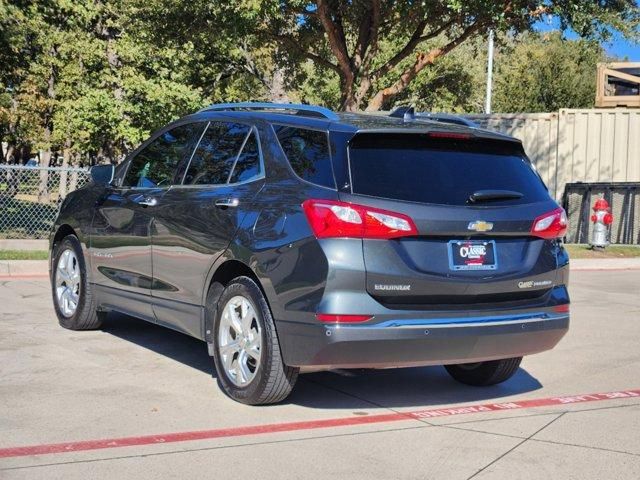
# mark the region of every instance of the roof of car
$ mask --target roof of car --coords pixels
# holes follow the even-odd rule
[[[396,133],[421,133],[433,131],[442,131],[456,133],[467,133],[476,137],[507,141],[520,141],[512,137],[500,133],[469,126],[446,122],[419,115],[407,120],[380,113],[364,113],[334,112],[328,109],[306,105],[290,104],[243,103],[217,104],[204,108],[192,116],[196,118],[216,118],[253,120],[258,119],[276,124],[289,125],[298,125],[311,128],[335,131],[359,133],[365,132]]]

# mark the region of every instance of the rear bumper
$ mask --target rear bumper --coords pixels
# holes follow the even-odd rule
[[[541,313],[509,316],[453,318],[421,320],[406,319],[385,321],[377,324],[356,326],[309,324],[282,322],[278,326],[284,359],[287,365],[322,369],[341,368],[385,368],[466,363],[530,355],[551,349],[558,343],[568,330],[570,317],[566,314]]]

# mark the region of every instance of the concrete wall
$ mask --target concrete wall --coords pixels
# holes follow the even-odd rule
[[[526,151],[557,200],[562,196],[565,183],[581,181],[590,182],[631,181],[640,183],[640,109],[604,109],[582,110],[563,109],[556,113],[469,115],[469,117],[484,127],[512,135],[522,140]]]

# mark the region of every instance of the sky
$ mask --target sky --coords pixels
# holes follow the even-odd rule
[[[620,35],[614,35],[613,39],[609,42],[603,44],[606,51],[610,56],[616,57],[622,60],[626,58],[630,61],[640,62],[640,43],[632,42],[624,38]],[[548,20],[538,22],[535,26],[536,29],[541,31],[550,30],[557,30],[559,27],[559,23],[554,19]],[[572,39],[577,38],[577,35],[573,31],[564,32],[566,37]],[[640,0],[636,1],[639,7],[640,5]]]
[[[627,56],[629,61],[633,61],[640,62],[640,43],[632,43],[618,36],[611,42],[605,45],[605,48],[608,54],[624,59]],[[640,6],[640,0],[638,0],[636,5]]]
[[[632,43],[622,38],[618,37],[613,42],[604,44],[606,50],[609,55],[623,59],[627,56],[629,61],[633,61],[640,62],[640,44],[636,43]]]

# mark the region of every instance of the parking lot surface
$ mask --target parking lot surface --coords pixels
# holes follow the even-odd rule
[[[441,367],[372,371],[340,371],[302,375],[292,396],[282,404],[268,407],[245,407],[226,398],[216,384],[205,344],[176,332],[120,315],[111,315],[100,331],[72,332],[59,327],[52,308],[48,281],[44,278],[17,278],[0,280],[0,479],[153,478],[409,478],[424,479],[512,478],[640,479],[640,271],[572,271],[572,325],[569,333],[553,351],[526,358],[516,376],[505,384],[486,388],[467,387],[454,382]]]

